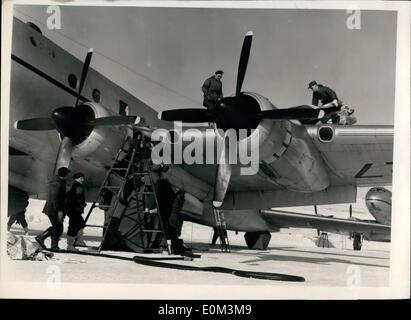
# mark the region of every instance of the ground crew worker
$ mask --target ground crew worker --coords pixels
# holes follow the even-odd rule
[[[357,121],[356,117],[352,114],[354,114],[354,109],[349,108],[348,106],[344,105],[341,109],[339,113],[338,113],[340,120],[339,124],[344,125],[352,125],[356,123]]]
[[[7,230],[10,231],[11,227],[14,223],[20,224],[24,231],[24,235],[28,235],[28,224],[25,217],[26,209],[29,203],[27,193],[24,192],[14,187],[10,186],[8,188],[8,199],[9,197],[8,206],[8,212],[9,218],[7,226]]]
[[[171,242],[171,250],[173,254],[187,256],[193,256],[191,249],[185,246],[183,240],[179,238],[181,234],[183,220],[181,216],[181,211],[184,204],[184,192],[171,185],[167,179],[160,178],[156,185],[156,193],[158,198],[160,211],[166,235]]]
[[[337,107],[342,104],[333,90],[328,87],[319,84],[315,81],[311,81],[309,84],[308,89],[311,89],[313,91],[312,102],[313,105],[318,106],[321,101],[321,108],[333,107]],[[331,119],[333,123],[339,123],[339,117],[335,111],[327,113],[325,109],[325,114],[321,121],[323,123],[327,123]]]
[[[223,74],[223,70],[217,70],[214,75],[205,80],[202,86],[202,91],[204,96],[203,105],[205,107],[209,110],[213,110],[217,105],[218,99],[219,101],[222,97],[223,99],[222,84],[221,79]]]
[[[44,248],[46,248],[44,242],[51,235],[51,250],[56,251],[60,250],[58,246],[59,240],[62,234],[63,230],[63,224],[65,208],[65,204],[66,182],[64,179],[70,171],[66,167],[62,167],[57,170],[57,174],[50,183],[48,193],[47,200],[42,212],[48,216],[52,226],[42,233],[35,238],[38,243]]]
[[[168,223],[168,227],[169,235],[171,242],[171,249],[174,254],[185,255],[191,255],[191,249],[185,246],[182,239],[180,239],[183,223],[183,219],[181,216],[181,211],[183,207],[185,198],[185,194],[183,190],[178,189],[172,186],[174,193],[174,199],[172,203],[171,211]]]
[[[85,195],[85,190],[83,185],[85,178],[83,173],[78,172],[73,175],[73,183],[69,191],[66,196],[66,211],[69,218],[69,224],[67,234],[67,250],[77,250],[74,246],[77,237],[77,245],[85,245],[83,238],[83,231],[85,224],[84,220],[82,215],[86,206]]]
[[[15,222],[18,224],[20,224],[24,231],[24,235],[29,235],[28,226],[28,224],[25,218],[25,213],[26,211],[24,210],[10,216],[8,222],[7,226],[7,230],[10,231],[11,227]]]

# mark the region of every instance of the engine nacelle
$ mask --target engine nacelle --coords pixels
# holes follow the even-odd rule
[[[92,129],[82,142],[74,146],[72,155],[74,159],[78,158],[79,159],[91,162],[95,165],[105,167],[110,166],[114,158],[127,136],[132,136],[132,129],[128,126],[97,126]],[[99,118],[103,117],[117,115],[96,102],[87,102],[83,104],[88,106],[94,114],[95,118]]]
[[[250,142],[253,139],[258,139],[260,167],[261,174],[265,175],[268,180],[289,190],[301,192],[314,192],[323,190],[329,186],[329,180],[328,175],[324,167],[322,158],[307,133],[304,127],[285,120],[274,121],[270,119],[263,119],[258,125],[255,131],[246,139],[239,141],[239,145],[243,144],[256,145]],[[276,109],[267,98],[255,93],[248,92],[243,94],[253,97],[260,107],[261,111]]]
[[[247,128],[243,131],[244,125],[247,121],[243,113],[237,118],[228,122],[232,127],[226,128],[220,123],[213,128],[197,127],[184,128],[175,124],[172,136],[166,129],[158,130],[151,138],[162,142],[153,148],[155,163],[174,164],[215,164],[218,160],[219,149],[221,149],[223,137],[230,131],[238,135],[229,135],[227,144],[232,147],[232,143],[236,144],[237,152],[235,161],[241,169],[252,169],[247,171],[241,170],[239,174],[259,174],[264,176],[268,181],[285,189],[300,192],[313,192],[322,191],[330,185],[328,175],[324,167],[323,160],[304,127],[285,120],[278,120],[266,119],[248,122]],[[255,112],[276,109],[268,99],[256,93],[244,92],[239,109],[245,110],[248,106]],[[233,104],[230,108],[230,113],[237,106]],[[227,121],[222,123],[227,126]]]

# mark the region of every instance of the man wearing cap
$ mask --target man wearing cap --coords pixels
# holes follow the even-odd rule
[[[85,244],[82,238],[83,236],[83,229],[85,224],[84,220],[82,216],[84,209],[86,205],[85,196],[85,190],[83,184],[85,179],[83,173],[78,172],[73,175],[73,182],[71,188],[66,196],[67,214],[69,218],[69,224],[67,234],[67,250],[77,250],[74,246],[77,237],[77,243],[80,245],[85,245]]]
[[[333,107],[337,107],[341,105],[341,102],[334,91],[328,87],[319,84],[315,81],[311,81],[309,84],[308,89],[311,89],[313,91],[312,104],[318,107],[321,100],[321,107],[324,108]],[[322,123],[326,123],[331,118],[333,123],[339,123],[339,118],[335,111],[327,113],[325,109],[325,116],[321,120]]]
[[[65,204],[66,182],[64,179],[70,171],[66,167],[62,167],[57,170],[57,174],[50,183],[48,193],[47,200],[42,212],[48,216],[52,226],[35,238],[38,243],[44,248],[46,248],[44,242],[51,235],[51,251],[59,251],[58,243],[60,238],[63,231],[63,224],[65,208]]]
[[[204,95],[203,106],[207,108],[209,110],[213,110],[216,106],[219,99],[223,98],[222,85],[221,79],[223,74],[223,70],[217,70],[214,75],[205,80],[202,86],[202,91]]]

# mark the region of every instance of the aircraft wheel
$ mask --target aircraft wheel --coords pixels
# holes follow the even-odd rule
[[[356,251],[360,251],[362,246],[362,235],[360,234],[355,234],[353,240],[353,249]]]

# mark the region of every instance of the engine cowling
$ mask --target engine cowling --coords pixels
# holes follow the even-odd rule
[[[241,170],[239,174],[256,174],[257,172],[273,184],[289,190],[301,192],[314,192],[323,190],[329,186],[329,180],[328,175],[324,167],[323,160],[304,127],[285,120],[262,119],[258,120],[252,118],[252,113],[277,109],[268,99],[258,94],[250,92],[244,92],[241,97],[234,97],[235,101],[231,103],[230,98],[226,98],[220,106],[223,110],[218,114],[224,115],[215,124],[214,129],[199,127],[184,128],[174,123],[175,127],[172,135],[165,129],[155,133],[152,138],[163,142],[154,147],[155,163],[174,164],[213,164],[217,163],[219,148],[225,135],[230,131],[235,133],[236,155],[235,163],[241,168],[246,167],[251,168],[251,162],[257,166],[246,172]],[[247,103],[252,111],[249,122],[247,120]],[[194,154],[196,158],[192,157],[189,163],[184,156]],[[207,156],[210,150],[214,153],[212,157]],[[201,145],[192,142],[196,141],[202,141]],[[161,162],[167,158],[169,162]],[[234,109],[239,105],[239,111]],[[234,143],[231,138],[229,144]],[[165,153],[172,156],[165,157]]]
[[[322,158],[309,137],[304,127],[285,120],[262,119],[256,126],[255,130],[250,133],[247,137],[238,141],[238,150],[251,150],[251,154],[258,152],[260,173],[273,183],[289,190],[303,192],[314,192],[324,190],[329,184],[329,180],[328,175],[324,167]],[[258,94],[250,92],[242,93],[252,98],[261,111],[276,109],[276,107],[266,98]],[[216,129],[218,139],[223,139],[222,135]],[[253,146],[258,146],[258,150],[252,150]],[[239,156],[241,161],[241,152]]]
[[[391,225],[391,214],[392,204],[391,199],[392,195],[391,191],[388,190],[382,187],[375,187],[370,189],[367,193],[365,197],[365,202],[368,209],[371,214],[376,220],[379,223],[387,225]]]
[[[132,129],[128,126],[99,126],[92,128],[85,134],[83,139],[74,146],[72,155],[74,159],[83,159],[92,163],[98,166],[106,167],[111,165],[113,159],[122,145],[127,136],[132,136]],[[93,118],[98,118],[116,115],[116,114],[97,103],[93,102],[86,102],[83,107],[88,108],[90,115],[95,117]]]

